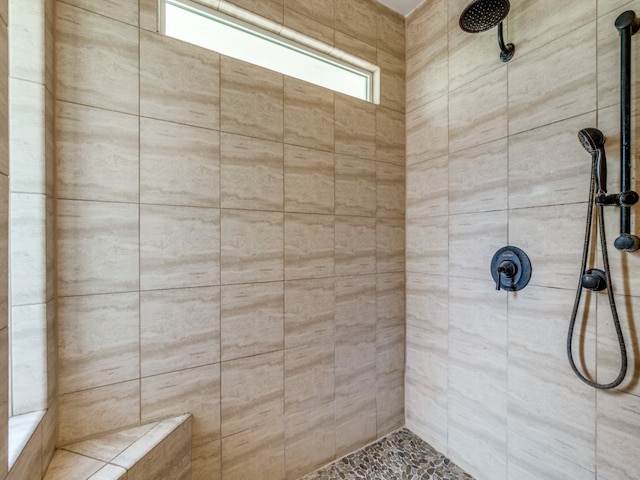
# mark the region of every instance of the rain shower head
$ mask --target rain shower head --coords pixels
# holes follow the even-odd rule
[[[465,8],[460,17],[459,24],[462,30],[471,33],[476,33],[485,31],[494,28],[505,19],[510,9],[510,4],[508,0],[474,0]]]
[[[469,33],[480,33],[498,26],[498,41],[501,51],[500,57],[503,62],[508,62],[513,56],[515,48],[511,43],[505,45],[503,37],[503,27],[502,23],[509,12],[510,8],[509,0],[473,0],[463,11],[459,20],[459,25],[462,30]]]
[[[604,134],[599,130],[595,128],[586,128],[578,131],[578,138],[583,147],[592,155],[596,154],[600,150],[604,147],[605,141],[606,140]]]

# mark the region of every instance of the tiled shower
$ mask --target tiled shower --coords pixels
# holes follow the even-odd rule
[[[56,218],[57,380],[37,447],[30,448],[25,478],[38,478],[50,457],[53,439],[60,446],[105,432],[187,412],[193,414],[192,462],[194,479],[294,479],[405,425],[480,480],[635,479],[640,468],[639,347],[634,315],[638,310],[638,254],[611,253],[615,292],[619,297],[634,373],[618,392],[597,392],[581,384],[568,368],[564,346],[580,260],[590,161],[575,136],[582,127],[596,126],[605,132],[610,165],[618,161],[618,38],[612,22],[624,9],[640,10],[640,0],[513,1],[505,32],[517,51],[509,65],[500,63],[494,34],[467,35],[456,24],[467,0],[427,0],[406,18],[372,0],[232,0],[233,4],[381,66],[381,104],[366,103],[156,34],[157,1],[41,0],[55,12],[55,83],[47,89],[55,100],[56,174]],[[616,372],[616,353],[604,296],[590,296],[591,319],[583,334],[586,369],[604,377]],[[533,277],[527,289],[516,293],[497,292],[488,270],[492,253],[509,243],[525,249],[533,263]],[[12,20],[0,7],[3,33]],[[615,215],[607,219],[614,239]]]

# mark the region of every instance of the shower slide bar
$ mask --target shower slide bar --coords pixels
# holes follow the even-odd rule
[[[621,166],[621,193],[614,195],[608,195],[598,201],[599,205],[614,204],[620,206],[620,236],[614,241],[614,246],[621,251],[633,252],[640,248],[640,238],[631,234],[631,206],[638,202],[639,198],[638,194],[631,189],[631,38],[640,28],[640,24],[634,11],[627,11],[618,16],[615,22],[615,26],[619,32],[621,40],[620,116],[621,137],[620,142],[621,152],[620,156]]]

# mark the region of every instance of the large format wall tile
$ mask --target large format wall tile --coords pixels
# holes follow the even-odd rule
[[[405,136],[406,132],[406,122],[404,114],[387,108],[379,107],[376,113],[376,160],[399,165],[405,165],[405,149],[406,141]]]
[[[242,136],[223,133],[221,137],[220,158],[221,206],[225,208],[282,211],[284,194],[283,189],[284,164],[282,143],[268,141]]]
[[[405,223],[403,218],[382,218],[377,220],[376,225],[376,272],[380,273],[405,271]]]
[[[219,137],[218,132],[201,128],[150,119],[140,118],[140,203],[208,207],[218,207],[220,182]]]
[[[140,298],[140,370],[143,377],[220,362],[220,292],[218,287],[205,287],[142,292]]]
[[[227,57],[222,57],[221,62],[221,129],[226,132],[234,133],[281,142],[283,138],[284,93],[283,82],[283,75]]]
[[[317,278],[334,276],[334,242],[335,236],[334,217],[325,215],[285,214],[284,245],[284,255],[285,277],[288,280],[304,278]]]
[[[298,280],[285,282],[285,348],[291,348],[312,343],[329,337],[333,338],[335,329],[334,323],[335,301],[335,280],[331,278],[323,279]]]
[[[97,3],[90,0],[68,0],[67,3],[117,20],[136,26],[138,25],[138,8],[136,8],[136,2],[132,2],[125,0],[109,0]]]
[[[376,45],[377,35],[376,6],[376,2],[372,0],[356,0],[348,2],[336,2],[335,9],[335,28],[353,37],[361,39],[371,45]]]
[[[445,215],[449,214],[449,158],[446,156],[408,165],[406,171],[406,191],[405,214],[407,218],[416,218]]]
[[[139,288],[139,217],[137,205],[59,200],[57,210],[58,284],[58,294],[63,295],[77,295],[134,291]]]
[[[335,153],[374,160],[376,147],[376,123],[375,106],[365,101],[342,95],[335,95]]]
[[[369,216],[375,216],[376,212],[376,162],[347,156],[337,155],[335,162],[335,214],[340,215]]]
[[[406,85],[405,78],[405,60],[378,49],[377,54],[377,64],[380,68],[380,106],[388,108],[400,112],[405,112]]]
[[[188,412],[193,415],[193,436],[192,445],[196,447],[220,438],[220,391],[221,387],[220,364],[214,364],[141,379],[141,421],[146,422],[161,419],[179,412]]]
[[[405,210],[405,167],[400,165],[393,165],[376,161],[376,213],[378,217],[390,217],[403,219]]]
[[[59,198],[82,200],[113,201],[118,202],[137,202],[139,198],[139,134],[139,120],[137,116],[65,102],[57,102],[56,109],[57,194]]]
[[[220,261],[219,255],[220,213],[218,209],[204,208],[161,206],[141,206],[140,221],[140,278],[141,288],[145,290],[219,285]]]
[[[339,276],[376,273],[376,222],[374,218],[360,217],[336,217],[335,224],[335,273]]]
[[[449,252],[449,216],[438,216],[416,219],[408,219],[406,227],[406,270],[410,272],[425,273],[440,275],[446,275],[448,270]]]
[[[284,142],[288,144],[297,145],[323,150],[332,151],[334,146],[334,92],[290,77],[284,77]]]
[[[222,436],[226,437],[263,424],[281,419],[284,412],[284,353],[280,351],[224,362],[221,367],[222,393],[221,413],[222,417]]]
[[[565,35],[526,55],[514,57],[509,69],[509,132],[513,134],[545,125],[594,110],[596,106],[596,55],[594,54],[596,46],[596,30],[595,21]],[[558,72],[554,75],[547,75],[551,71]]]
[[[162,35],[140,31],[140,112],[142,116],[207,128],[218,129],[220,124],[220,92],[219,88],[220,56],[212,51],[197,47]]]
[[[285,145],[284,150],[284,209],[288,212],[327,214],[334,214],[335,187],[334,176],[334,154],[301,147]]]
[[[63,297],[58,299],[59,313],[58,328],[59,376],[59,392],[65,394],[139,378],[140,346],[138,337],[140,328],[139,311],[139,297],[137,293]]]
[[[243,285],[223,286],[221,293],[221,357],[223,361],[252,356],[284,349],[284,314],[283,309],[284,299],[283,286],[282,282]]]
[[[281,213],[269,212],[230,210],[223,210],[221,218],[221,276],[222,284],[263,282],[284,280],[284,219]]]
[[[56,29],[56,97],[61,100],[134,114],[138,114],[138,77],[139,73],[138,50],[138,28],[87,11],[58,1],[56,11],[57,16]]]
[[[444,96],[411,111],[407,115],[406,124],[407,134],[406,161],[408,165],[445,156],[448,152],[449,132],[448,96]]]

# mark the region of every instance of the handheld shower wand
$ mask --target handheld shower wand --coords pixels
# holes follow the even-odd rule
[[[585,128],[578,133],[578,137],[582,145],[592,156],[591,176],[586,227],[580,275],[567,335],[567,353],[570,365],[575,374],[585,383],[597,389],[612,389],[621,384],[627,373],[628,361],[624,339],[613,294],[611,277],[605,233],[604,212],[604,205],[619,204],[621,194],[615,195],[607,195],[606,188],[606,157],[604,148],[605,137],[600,130],[593,128]],[[598,292],[606,289],[620,351],[621,359],[620,369],[617,377],[611,383],[599,383],[588,378],[578,369],[573,357],[573,336],[582,293],[584,289]],[[604,269],[587,269],[593,225],[594,205],[598,207],[598,222],[603,264]]]

